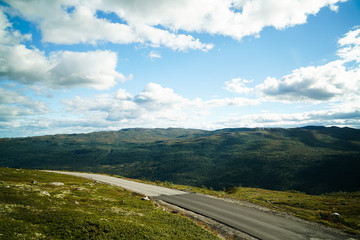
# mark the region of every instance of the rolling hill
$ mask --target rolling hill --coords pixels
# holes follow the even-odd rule
[[[309,127],[288,129],[278,128],[253,128],[224,129],[213,131],[190,129],[144,129],[138,128],[107,132],[97,132],[86,134],[57,135],[11,139],[7,138],[0,139],[0,166],[18,168],[71,170],[117,174],[126,177],[165,181],[181,184],[219,189],[224,189],[236,186],[253,187],[277,190],[294,190],[316,194],[338,191],[360,191],[360,130],[348,128],[307,126]]]

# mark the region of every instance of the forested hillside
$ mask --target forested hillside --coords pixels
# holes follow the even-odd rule
[[[328,127],[305,127],[289,129],[274,128],[260,129],[226,129],[211,131],[188,129],[127,129],[111,132],[99,132],[83,134],[59,135],[10,139],[6,138],[0,139],[0,166],[5,167],[43,169],[55,169],[111,173],[133,178],[145,178],[151,180],[169,181],[180,184],[211,187],[215,189],[222,189],[237,186],[256,187],[279,190],[295,190],[311,193],[320,193],[336,191],[360,191],[360,130],[348,128]]]

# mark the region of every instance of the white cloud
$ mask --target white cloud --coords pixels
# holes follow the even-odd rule
[[[294,102],[305,101],[333,101],[344,100],[355,95],[360,95],[360,65],[356,63],[360,63],[360,29],[348,31],[345,37],[339,40],[340,48],[338,52],[340,59],[320,66],[311,66],[293,70],[291,74],[286,75],[279,79],[268,77],[264,82],[255,87],[262,96],[274,100]],[[357,62],[349,67],[348,64],[354,61]]]
[[[99,131],[99,129],[106,131],[118,130],[118,127],[110,124],[104,120],[98,119],[85,119],[79,118],[75,119],[63,118],[58,118],[54,119],[43,117],[33,117],[21,121],[3,122],[0,131],[0,136],[20,137],[29,136],[35,136],[55,134],[89,133],[90,132]]]
[[[235,0],[228,1],[218,0],[200,0],[196,1],[188,0],[181,1],[161,0],[149,2],[142,0],[137,0],[130,3],[123,1],[119,1],[118,5],[121,10],[119,11],[125,19],[131,22],[146,24],[154,26],[161,25],[174,30],[184,30],[190,32],[204,32],[229,36],[240,40],[243,36],[256,35],[266,26],[272,26],[278,29],[305,23],[308,15],[316,14],[322,7],[329,6],[332,10],[336,9],[336,3],[345,1],[343,0],[323,0],[319,1],[305,0],[294,1],[290,0],[255,0],[251,1]]]
[[[188,127],[195,128],[216,129],[230,127],[296,127],[308,125],[316,125],[360,127],[360,109],[359,105],[360,97],[353,97],[346,102],[334,104],[327,109],[318,111],[311,111],[287,114],[279,113],[272,113],[268,112],[260,114],[247,115],[238,117],[233,116],[220,121],[216,120],[211,122],[208,117],[211,109],[220,106],[226,106],[231,100],[225,99],[222,104],[218,105],[211,101],[203,101],[200,99],[188,100],[178,95],[168,88],[164,88],[157,84],[151,83],[140,93],[134,96],[121,89],[113,95],[107,94],[98,95],[93,98],[84,98],[76,97],[72,99],[63,101],[66,106],[68,111],[74,113],[75,117],[70,115],[60,119],[45,119],[29,120],[27,128],[23,123],[18,123],[26,129],[38,129],[40,134],[49,133],[53,134],[55,133],[88,132],[102,130],[118,130],[119,128],[136,127]],[[158,98],[155,93],[162,93],[166,95]],[[139,103],[137,99],[143,99]]]
[[[6,78],[23,83],[32,83],[37,81],[41,81],[41,79],[47,78],[48,72],[51,69],[52,65],[44,55],[44,53],[36,49],[32,50],[25,47],[24,45],[18,44],[19,45],[0,46],[0,77]]]
[[[128,100],[132,99],[132,95],[131,94],[126,92],[126,90],[122,89],[120,89],[116,92],[115,97],[117,99],[124,100]]]
[[[84,86],[100,90],[107,89],[116,85],[116,80],[124,81],[126,78],[120,73],[116,71],[117,59],[116,53],[109,51],[98,51],[86,52],[72,52],[66,51],[53,53],[50,57],[50,61],[55,65],[50,71],[50,85],[55,87],[70,88],[80,86]]]
[[[91,99],[76,97],[70,100],[64,100],[63,103],[67,106],[67,111],[86,116],[96,116],[101,121],[105,120],[109,122],[118,122],[122,124],[128,124],[131,126],[143,126],[153,127],[174,126],[181,127],[190,126],[194,127],[193,123],[212,113],[210,109],[227,106],[242,106],[259,104],[259,100],[254,99],[238,98],[213,99],[206,101],[199,98],[191,100],[174,93],[173,89],[162,87],[160,84],[150,83],[145,86],[143,91],[134,96],[122,89],[118,90],[114,95],[105,94],[99,95]]]
[[[96,44],[96,41],[104,39],[113,42],[125,44],[135,41],[134,33],[132,28],[125,24],[115,24],[103,19],[96,18],[94,9],[79,5],[70,13],[68,13],[58,4],[51,9],[47,9],[47,11],[56,10],[50,15],[45,16],[44,21],[39,22],[43,32],[43,41],[61,44],[89,43]]]
[[[19,31],[12,29],[12,25],[9,22],[6,16],[1,10],[1,7],[0,9],[0,45],[15,44],[20,43],[18,42],[24,41],[31,40],[32,37],[31,34],[26,34],[22,35]]]
[[[355,27],[354,29],[345,34],[345,36],[343,38],[339,39],[338,43],[340,46],[355,45],[360,45],[360,27]]]
[[[235,78],[230,81],[227,81],[226,80],[224,89],[228,90],[228,91],[237,93],[242,94],[248,94],[253,92],[254,90],[253,88],[249,88],[244,85],[248,83],[249,83],[253,82],[252,81],[240,78]]]
[[[209,107],[213,108],[214,107],[235,106],[239,107],[242,106],[246,106],[257,105],[261,103],[260,99],[238,98],[240,97],[237,98],[230,98],[216,99],[208,100],[205,104]]]
[[[313,124],[334,124],[354,126],[360,126],[359,115],[360,61],[360,28],[355,28],[339,40],[338,60],[319,66],[312,66],[296,69],[289,74],[278,79],[269,77],[261,84],[256,87],[248,87],[249,81],[238,77],[226,82],[223,89],[240,94],[249,94],[258,91],[262,98],[254,99],[238,97],[204,100],[199,98],[189,99],[182,97],[169,88],[150,82],[141,93],[133,95],[120,88],[114,95],[103,94],[90,98],[77,97],[63,102],[68,112],[60,112],[64,119],[53,119],[49,116],[26,118],[30,116],[45,114],[49,111],[43,103],[16,92],[0,89],[0,118],[4,121],[15,119],[20,120],[11,122],[12,126],[44,129],[58,129],[62,132],[77,131],[77,132],[137,126],[148,127],[176,126],[180,127],[211,126],[216,128],[247,126],[289,126]],[[163,0],[148,1],[144,0],[95,1],[75,0],[8,0],[12,12],[35,24],[41,32],[42,41],[58,44],[74,44],[81,43],[100,44],[106,41],[119,44],[137,43],[153,47],[166,47],[181,51],[196,49],[206,51],[213,48],[212,44],[204,43],[199,39],[194,38],[192,34],[206,33],[228,36],[238,40],[246,36],[258,36],[264,27],[272,27],[282,29],[306,22],[309,15],[315,15],[324,7],[329,7],[333,12],[338,10],[337,4],[345,0],[281,0],[254,0],[250,1],[238,0],[185,0],[181,1]],[[24,35],[13,29],[6,16],[0,10],[0,78],[18,82],[34,88],[49,88],[59,89],[79,87],[87,87],[100,90],[112,87],[119,81],[125,80],[124,76],[116,71],[117,56],[114,52],[106,51],[77,52],[59,51],[47,55],[38,49],[26,47],[23,42],[31,39],[31,35]],[[269,99],[277,101],[298,102],[326,102],[337,105],[326,110],[289,114],[266,113],[230,119],[220,122],[213,122],[217,118],[212,109],[230,106],[252,106],[263,103]],[[114,21],[98,16],[115,13],[120,21]],[[162,58],[158,52],[152,51],[148,54],[151,59]]]
[[[243,31],[239,31],[237,37],[239,38],[248,35],[257,35],[265,26],[272,26],[277,29],[281,29],[299,24],[306,23],[307,17],[310,15],[314,15],[319,12],[322,7],[329,6],[331,10],[337,10],[336,3],[345,1],[329,0],[330,1],[324,0],[319,1],[305,0],[296,1],[290,0],[257,0],[253,1],[233,0],[234,6],[242,11],[241,15],[235,16],[235,21],[238,25],[246,26]]]
[[[45,0],[39,1],[28,1],[18,0],[16,1],[7,1],[11,6],[16,9],[27,19],[38,23],[42,32],[43,41],[59,44],[65,44],[88,43],[95,44],[99,41],[107,41],[120,44],[137,43],[148,44],[154,47],[165,46],[176,50],[199,49],[206,51],[212,48],[212,44],[203,44],[198,39],[194,39],[191,35],[179,34],[166,30],[158,28],[141,21],[137,22],[123,17],[125,9],[124,5],[128,5],[127,1],[104,1],[100,2],[90,1],[77,1],[55,0],[50,2]],[[114,12],[121,18],[129,23],[114,23],[104,18],[97,18],[96,11],[102,11],[106,13]],[[130,15],[143,14],[136,11],[141,7],[140,3],[133,2],[129,5],[135,4],[131,10]],[[73,11],[68,11],[69,7],[73,7]],[[156,8],[156,4],[152,7]]]
[[[173,89],[163,87],[158,84],[152,83],[148,83],[143,91],[135,97],[134,101],[141,106],[148,109],[159,111],[170,108],[175,110],[183,107],[183,105],[187,104],[188,100],[174,93]]]
[[[42,84],[54,88],[63,88],[86,87],[92,88],[100,90],[107,89],[116,85],[117,80],[124,81],[126,78],[120,73],[115,70],[117,63],[117,56],[114,52],[106,51],[80,52],[53,52],[50,57],[46,57],[43,52],[36,49],[29,49],[20,44],[13,46],[0,46],[0,77],[25,84]]]
[[[342,99],[350,96],[354,94],[358,94],[358,90],[360,86],[360,69],[347,70],[342,61],[335,61],[321,66],[315,67],[311,66],[294,70],[291,74],[285,76],[280,79],[277,79],[269,77],[264,81],[264,83],[257,86],[257,90],[259,90],[263,96],[274,100],[295,101],[325,101]]]
[[[31,98],[18,93],[13,91],[9,91],[2,88],[0,88],[0,122],[5,122],[10,121],[32,115],[43,114],[49,113],[49,109],[43,102],[31,99]]]
[[[164,88],[157,84],[149,83],[142,92],[133,97],[133,96],[122,89],[118,90],[114,95],[106,94],[98,95],[91,99],[87,99],[76,97],[71,100],[65,100],[63,101],[69,111],[84,114],[92,115],[96,112],[96,116],[109,121],[124,121],[141,122],[154,121],[154,119],[170,119],[174,117],[174,115],[180,117],[182,109],[186,100],[172,92],[172,89]]]
[[[338,41],[339,46],[343,47],[339,49],[338,54],[345,62],[349,62],[354,61],[358,63],[360,63],[360,27],[358,27],[353,30],[349,31],[345,36]]]
[[[358,104],[360,100],[360,98],[354,98],[345,104],[341,104],[337,106],[324,110],[295,113],[266,113],[249,115],[238,117],[230,117],[224,120],[214,123],[215,128],[234,127],[240,127],[238,126],[247,127],[297,127],[309,125],[339,126],[347,126],[356,128],[360,128],[360,108]]]
[[[11,42],[9,35],[9,31],[6,31],[7,28],[11,27],[11,25],[8,21],[7,17],[2,13],[4,12],[0,11],[0,44],[6,44],[10,42]]]
[[[20,42],[25,38],[20,34],[12,30],[11,25],[4,14],[0,12],[0,49],[0,78],[18,82],[25,84],[42,84],[54,88],[88,87],[100,90],[109,88],[115,85],[117,80],[124,81],[126,78],[120,73],[115,70],[117,66],[117,57],[116,53],[108,51],[100,51],[80,52],[60,51],[51,53],[49,57],[45,56],[45,53],[35,48],[31,50]]]
[[[184,31],[188,33],[197,32],[224,35],[239,40],[246,36],[252,35],[257,36],[264,27],[270,26],[280,29],[306,23],[308,15],[314,15],[319,12],[321,8],[328,7],[334,11],[338,10],[337,3],[347,0],[321,0],[317,1],[309,0],[254,0],[250,1],[236,0],[225,1],[221,0],[185,0],[181,1],[163,0],[150,1],[142,0],[135,0],[129,1],[125,0],[115,1],[110,0],[98,1],[84,1],[54,0],[50,2],[46,0],[31,1],[25,0],[7,0],[8,4],[19,11],[28,19],[39,24],[43,37],[43,41],[48,42],[67,44],[82,43],[95,43],[102,40],[123,44],[130,43],[137,43],[148,44],[155,47],[164,46],[177,50],[198,49],[206,51],[213,48],[213,44],[206,44],[190,35],[181,34],[177,31]],[[97,10],[106,13],[115,13],[123,22],[112,22],[104,18],[97,18]]]
[[[168,47],[174,50],[184,51],[189,49],[194,50],[198,49],[203,51],[207,51],[213,48],[213,44],[206,44],[202,43],[199,39],[195,39],[190,35],[178,34],[143,24],[135,26],[136,32],[136,38],[138,41],[133,42],[147,43],[153,47],[159,47],[163,46]]]
[[[162,57],[159,53],[155,51],[151,51],[149,54],[149,56],[151,60],[157,59],[161,59]]]

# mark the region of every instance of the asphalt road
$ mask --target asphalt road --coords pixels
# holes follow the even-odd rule
[[[139,193],[150,197],[154,197],[162,195],[175,195],[188,194],[188,193],[181,191],[152,185],[136,182],[123,179],[104,175],[98,174],[93,174],[76,172],[54,171],[47,171],[48,172],[52,172],[82,177],[96,181],[102,182],[117,186],[122,187],[131,191]]]
[[[351,239],[346,236],[339,234],[311,225],[296,221],[283,217],[264,212],[253,208],[247,207],[217,199],[195,194],[177,195],[160,196],[156,198],[208,217],[218,221],[241,231],[260,239],[269,240],[277,240],[282,239],[286,240],[307,239],[317,240],[324,239],[338,239]]]
[[[67,174],[86,178],[106,183],[125,188],[129,190],[143,194],[153,198],[162,200],[169,203],[205,216],[239,230],[257,238],[265,240],[277,240],[281,239],[288,240],[306,239],[311,240],[336,240],[355,239],[342,234],[335,232],[309,224],[264,212],[257,209],[243,206],[220,199],[208,197],[202,195],[194,194],[166,188],[122,179],[103,175],[72,172],[54,171],[50,171],[53,172]]]

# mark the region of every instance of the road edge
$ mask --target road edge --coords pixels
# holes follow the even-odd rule
[[[170,213],[180,214],[188,218],[197,224],[203,227],[214,234],[223,239],[230,240],[230,239],[237,240],[259,240],[259,239],[233,228],[209,218],[191,211],[181,208],[177,206],[158,199],[150,198],[153,203],[158,206],[161,207]]]

